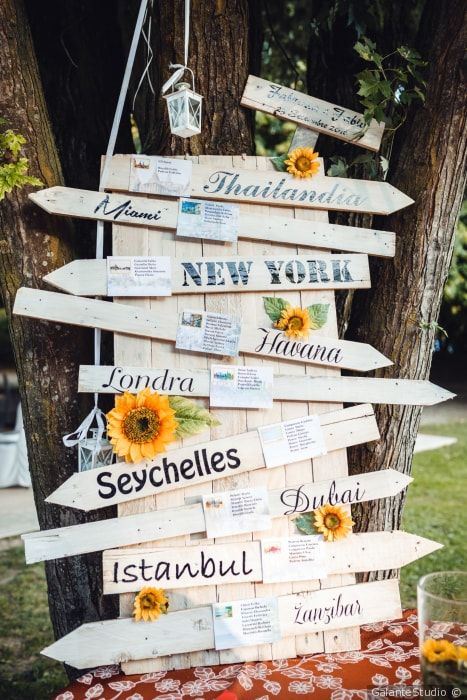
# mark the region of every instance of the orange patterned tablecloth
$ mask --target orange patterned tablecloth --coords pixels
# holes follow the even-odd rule
[[[300,696],[312,695],[313,700],[365,700],[367,688],[389,685],[418,685],[420,681],[417,629],[417,619],[413,610],[407,610],[401,620],[362,626],[362,650],[335,654],[318,654],[298,659],[207,667],[199,667],[181,671],[159,672],[139,675],[123,676],[117,666],[100,667],[86,673],[66,689],[55,696],[53,700],[186,700],[270,700],[274,698],[299,700]]]

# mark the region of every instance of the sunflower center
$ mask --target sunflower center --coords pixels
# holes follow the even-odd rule
[[[141,407],[129,411],[123,422],[123,431],[126,437],[134,443],[143,443],[151,441],[158,434],[160,426],[160,422],[155,412],[145,407]]]
[[[302,155],[298,157],[295,163],[295,168],[301,172],[305,172],[308,171],[311,167],[312,163],[310,159],[307,157]]]
[[[289,319],[288,326],[291,330],[301,330],[303,327],[303,320],[301,317],[297,316],[293,316]]]
[[[334,530],[338,528],[341,522],[339,517],[335,514],[331,513],[325,516],[323,521],[325,526],[328,530]]]
[[[140,606],[145,609],[152,609],[158,606],[152,594],[147,594],[149,595],[144,595],[140,600]]]

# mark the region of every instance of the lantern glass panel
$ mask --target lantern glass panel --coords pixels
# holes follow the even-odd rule
[[[106,438],[101,438],[97,446],[97,429],[91,429],[92,437],[86,437],[85,440],[78,445],[79,451],[78,455],[79,471],[86,471],[95,468],[112,464],[114,454],[112,446]]]

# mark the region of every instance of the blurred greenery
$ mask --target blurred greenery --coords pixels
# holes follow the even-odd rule
[[[447,356],[454,355],[461,357],[467,352],[467,200],[464,200],[459,219],[453,257],[449,274],[444,291],[444,298],[439,321],[440,326],[446,330],[447,336],[439,335],[439,342],[441,349]]]
[[[465,536],[465,485],[467,477],[467,422],[458,422],[428,427],[422,430],[431,434],[457,437],[457,444],[444,448],[420,453],[414,456],[412,475],[415,481],[409,487],[402,519],[401,529],[436,541],[444,544],[444,548],[403,568],[401,572],[401,594],[404,607],[416,607],[416,585],[419,578],[425,574],[434,571],[467,570],[467,540]]]
[[[7,367],[13,366],[14,362],[12,347],[10,341],[8,323],[5,309],[0,307],[0,369],[2,366]]]
[[[49,615],[44,567],[43,563],[25,567],[23,547],[19,544],[11,548],[12,540],[2,540],[2,547],[11,547],[0,550],[0,698],[7,700],[49,700],[53,694],[67,684],[67,679],[62,666],[40,655],[40,650],[54,641]]]

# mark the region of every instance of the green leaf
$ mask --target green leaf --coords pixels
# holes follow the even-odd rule
[[[281,316],[282,311],[286,309],[290,305],[285,299],[277,297],[263,297],[264,308],[266,312],[270,319],[274,322],[278,321]]]
[[[329,309],[330,304],[315,304],[307,307],[312,323],[312,329],[318,329],[324,326],[327,321]]]
[[[298,530],[304,534],[309,535],[316,535],[317,533],[313,523],[313,513],[308,513],[298,517],[293,521]]]
[[[327,175],[337,177],[348,177],[348,171],[349,165],[345,158],[341,158],[336,156],[330,158],[332,164],[330,166],[327,171]]]
[[[211,415],[209,411],[192,400],[181,396],[169,396],[169,402],[170,406],[175,412],[178,425],[176,432],[177,437],[181,438],[197,434],[209,428],[220,425],[219,421]]]
[[[270,159],[275,169],[279,171],[284,172],[287,170],[287,166],[285,164],[285,160],[289,158],[288,153],[286,153],[280,156],[273,157]]]

